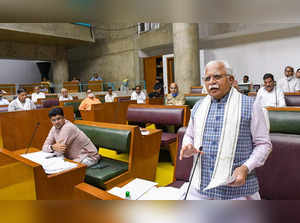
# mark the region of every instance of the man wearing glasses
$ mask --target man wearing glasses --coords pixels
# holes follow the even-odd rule
[[[49,117],[53,126],[50,131],[44,143],[42,150],[46,152],[54,153],[55,156],[63,156],[67,158],[90,166],[97,163],[100,159],[99,155],[96,148],[89,138],[76,126],[72,123],[64,118],[64,114],[62,109],[57,107],[52,109],[49,113]]]
[[[240,199],[247,200],[260,199],[258,182],[254,170],[255,168],[263,165],[268,156],[271,151],[272,146],[270,140],[267,124],[262,108],[253,98],[240,94],[232,85],[233,80],[232,75],[232,70],[226,61],[211,61],[206,66],[204,80],[208,95],[200,102],[196,103],[193,109],[187,130],[184,137],[180,154],[180,159],[188,157],[194,156],[195,173],[192,179],[191,188],[186,199]],[[200,160],[195,164],[196,158],[198,153],[200,153]],[[202,152],[198,149],[202,147]]]
[[[178,86],[176,83],[171,83],[170,86],[170,92],[167,96],[166,101],[166,105],[184,105],[185,103],[185,99],[183,94],[179,93]]]

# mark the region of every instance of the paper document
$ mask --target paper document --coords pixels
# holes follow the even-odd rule
[[[227,179],[221,180],[212,184],[210,184],[202,191],[204,191],[217,187],[222,186],[226,186],[231,183],[235,181],[236,177],[232,176],[228,177]]]
[[[169,187],[154,187],[152,188],[142,196],[138,199],[141,200],[180,200],[181,196],[181,191],[179,188]]]
[[[115,187],[108,191],[109,193],[113,194],[122,198],[125,198],[125,194],[127,190],[128,191],[130,192],[130,199],[133,200],[137,200],[144,194],[156,185],[158,184],[155,182],[150,181],[137,178],[136,178],[121,188]]]
[[[64,160],[64,157],[62,156],[55,157],[54,155],[56,154],[52,153],[49,153],[41,151],[37,152],[20,155],[23,157],[39,164],[42,165],[43,168],[47,174],[52,174],[61,172],[66,170],[71,169],[77,166],[77,164],[75,163],[69,162]]]

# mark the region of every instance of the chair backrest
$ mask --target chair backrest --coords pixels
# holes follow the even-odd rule
[[[164,106],[158,107],[154,105],[152,106],[154,107],[148,106],[150,107],[138,106],[129,106],[128,108],[127,115],[127,119],[128,121],[144,123],[152,123],[166,125],[170,125],[183,126],[184,124],[184,108],[175,108],[168,106]]]
[[[114,102],[115,102],[130,101],[131,97],[132,96],[119,96],[114,98]]]
[[[64,106],[72,106],[74,110],[74,112],[76,119],[81,118],[81,114],[79,108],[79,107],[81,103],[81,101],[67,101],[69,102],[64,102]]]
[[[48,108],[56,106],[59,106],[59,101],[56,97],[56,99],[48,99],[42,100],[43,108]]]
[[[282,110],[285,108],[279,109],[281,108],[276,108],[278,109],[269,110],[270,130],[271,133],[278,133],[295,134],[300,135],[300,108],[299,111],[295,110]]]
[[[300,95],[285,95],[285,99],[287,107],[288,106],[300,106]]]
[[[194,94],[201,94],[202,92],[203,87],[201,86],[193,86],[192,88],[191,86],[191,90],[190,93],[192,94],[196,93]]]
[[[85,125],[81,124],[76,124],[78,128],[86,134],[97,148],[102,147],[109,149],[114,150],[121,153],[129,153],[130,149],[131,137],[131,131],[129,130],[124,130],[108,128],[104,128],[96,126]]]
[[[185,97],[185,105],[188,105],[190,108],[191,110],[195,104],[199,101],[202,101],[206,96],[206,94],[200,94],[194,95],[190,94],[186,94]]]
[[[181,127],[178,131],[178,142],[177,157],[176,164],[174,172],[174,178],[177,180],[184,181],[188,182],[189,180],[190,172],[192,168],[193,163],[193,159],[192,157],[188,158],[185,158],[181,160],[179,160],[180,151],[182,146],[182,142],[186,129],[186,127]]]

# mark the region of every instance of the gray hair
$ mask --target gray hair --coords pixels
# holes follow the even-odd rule
[[[215,64],[219,64],[219,63],[223,64],[226,70],[226,73],[229,75],[233,75],[233,70],[232,68],[227,61],[223,60],[214,60],[209,62],[208,62],[204,68],[204,75],[206,72],[206,70],[208,66]]]

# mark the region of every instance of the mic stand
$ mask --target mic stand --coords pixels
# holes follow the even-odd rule
[[[195,170],[200,156],[200,153],[198,153],[194,167],[192,173],[188,187],[184,198],[183,200],[186,200],[187,198],[187,197],[191,184]],[[202,151],[202,145],[199,149],[199,151]]]
[[[25,154],[27,154],[32,143],[37,130],[40,124],[40,122],[37,122],[36,126],[33,133],[29,143],[26,149]]]

